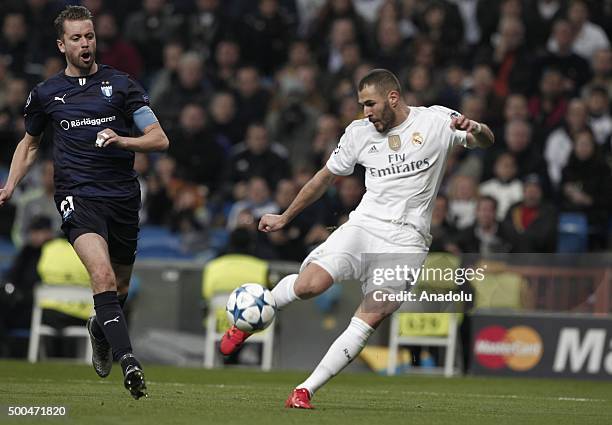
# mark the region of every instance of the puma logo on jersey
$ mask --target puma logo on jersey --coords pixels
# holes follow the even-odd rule
[[[114,318],[106,321],[104,321],[103,325],[105,326],[110,323],[112,322],[116,322],[119,323],[119,317],[121,316],[118,316]]]
[[[64,99],[66,95],[65,93],[62,97],[55,96],[54,99],[55,101],[59,101],[63,103],[61,104],[65,104],[65,100]]]

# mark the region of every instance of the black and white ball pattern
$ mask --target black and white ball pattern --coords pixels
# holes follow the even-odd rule
[[[234,290],[230,295],[226,307],[226,314],[231,324],[235,325],[241,330],[247,332],[254,332],[263,330],[271,324],[276,314],[276,303],[272,294],[269,290],[258,284],[252,283],[247,283]]]

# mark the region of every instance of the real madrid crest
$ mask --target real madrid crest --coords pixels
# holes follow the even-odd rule
[[[401,140],[399,136],[400,135],[390,135],[388,138],[388,147],[394,151],[398,151],[400,149],[401,145]]]
[[[423,139],[422,135],[418,132],[416,132],[412,134],[412,143],[415,145],[420,145],[423,143]]]
[[[113,88],[109,81],[102,81],[101,86],[101,91],[104,97],[105,97],[109,102],[112,96]]]

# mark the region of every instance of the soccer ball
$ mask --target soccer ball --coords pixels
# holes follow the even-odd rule
[[[254,332],[263,330],[271,324],[276,314],[276,303],[271,292],[267,289],[260,285],[255,283],[248,283],[236,288],[230,295],[226,307],[226,312],[229,322],[245,332]]]

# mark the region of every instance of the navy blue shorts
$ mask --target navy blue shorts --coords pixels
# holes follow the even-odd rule
[[[128,265],[133,264],[135,260],[139,227],[139,211],[141,204],[140,195],[127,199],[112,199],[105,198],[95,199],[76,196],[69,196],[55,195],[56,206],[62,217],[62,229],[71,244],[81,235],[87,233],[95,233],[103,237],[108,245],[110,258],[113,263]]]

